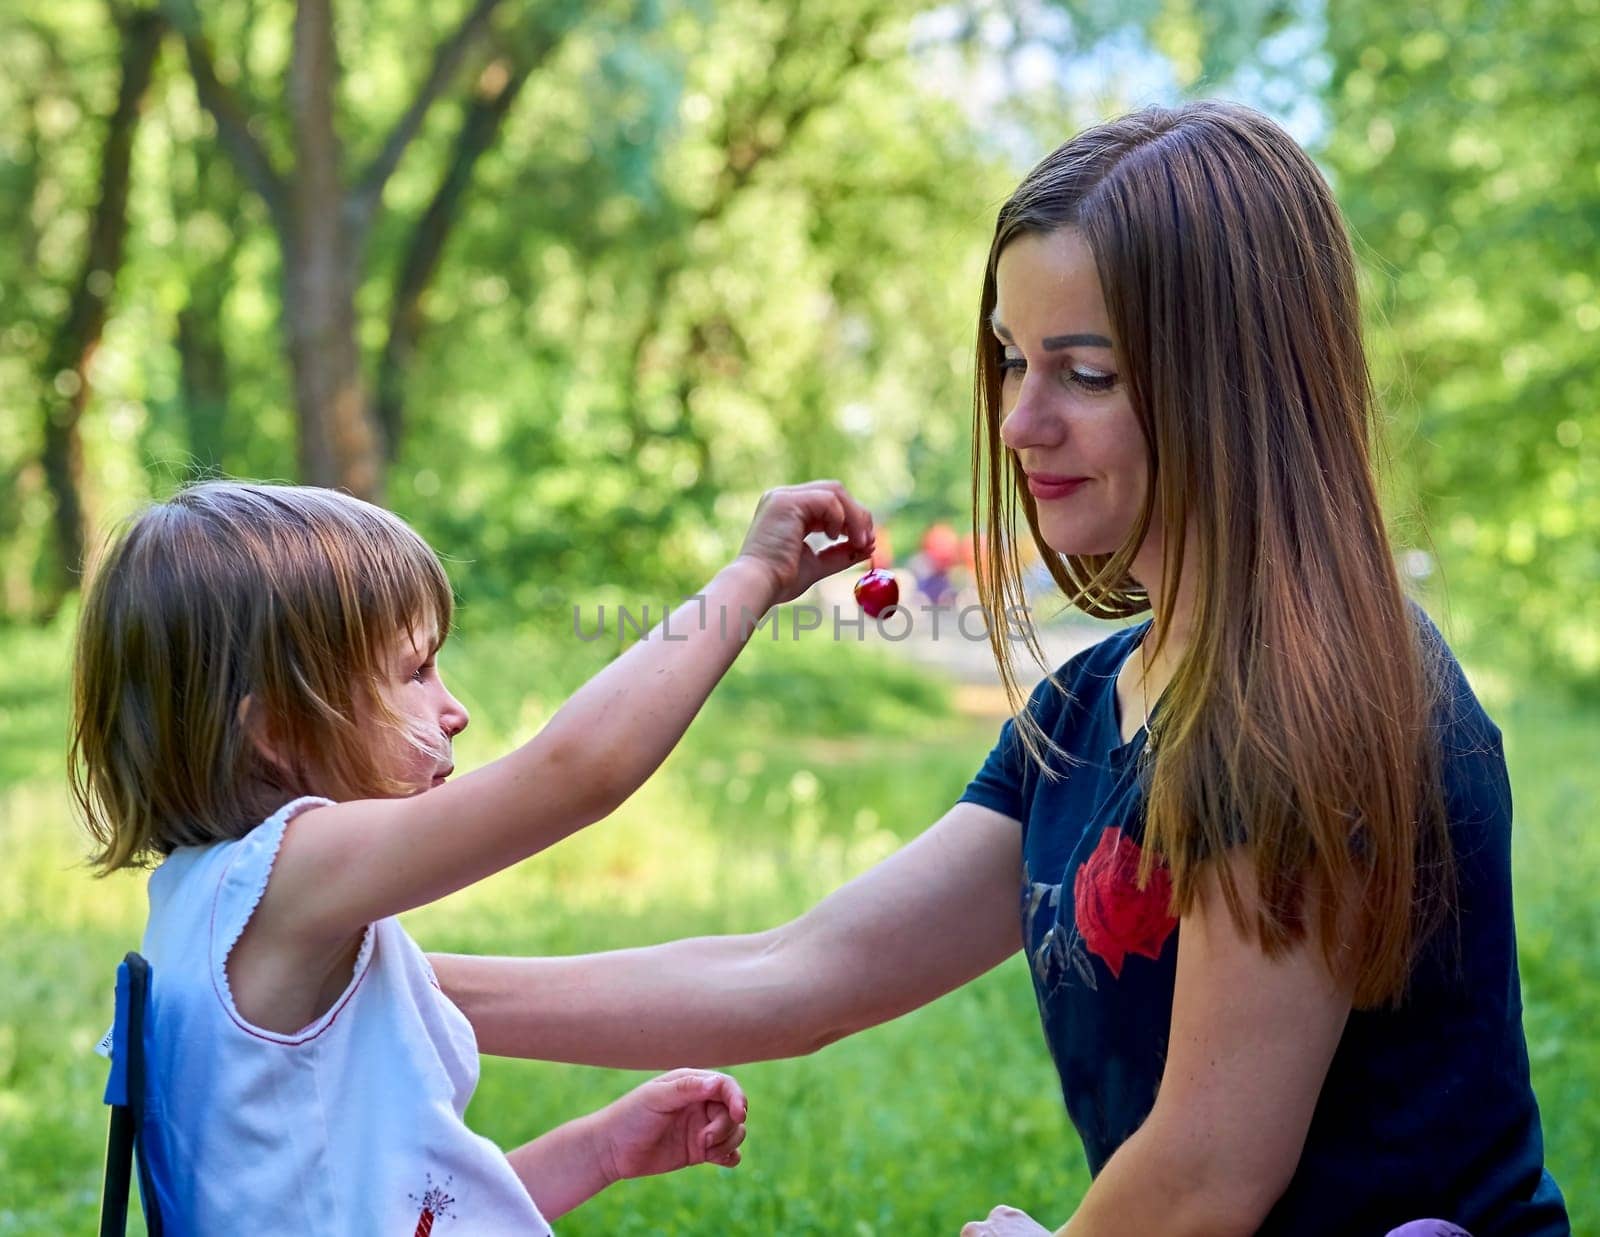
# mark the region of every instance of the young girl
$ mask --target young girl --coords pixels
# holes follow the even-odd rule
[[[207,482],[140,513],[107,550],[85,594],[74,673],[73,783],[104,872],[157,860],[143,949],[153,973],[147,1147],[168,1232],[533,1234],[613,1181],[702,1163],[738,1164],[747,1102],[732,1078],[706,1071],[676,1070],[505,1155],[462,1123],[479,1071],[475,1033],[396,918],[530,856],[614,811],[669,754],[764,612],[873,550],[871,516],[835,481],[780,488],[763,497],[740,554],[693,599],[576,693],[533,740],[494,763],[452,782],[451,742],[469,721],[435,664],[451,625],[452,593],[434,552],[397,516],[330,490]],[[818,553],[804,539],[815,532],[843,540]]]
[[[665,1058],[737,1061],[801,1053],[924,1004],[1023,950],[1065,1103],[1094,1179],[1082,1200],[1039,1198],[1036,1218],[1002,1207],[962,1231],[988,1237],[1220,1234],[1368,1237],[1431,1216],[1483,1236],[1557,1237],[1570,1231],[1560,1191],[1547,1172],[1521,1019],[1510,866],[1511,801],[1500,737],[1432,623],[1403,597],[1370,466],[1371,405],[1351,249],[1332,195],[1311,160],[1266,116],[1209,100],[1132,114],[1085,131],[1042,160],[999,211],[978,314],[976,524],[988,534],[979,591],[991,614],[1011,613],[1023,597],[1017,539],[1031,538],[1065,599],[1100,618],[1147,616],[1070,660],[1020,708],[957,804],[916,840],[794,922],[757,935],[693,940],[580,959],[435,958],[440,980],[497,1050],[637,1068]],[[1045,1141],[1012,1152],[1056,1163],[1072,1153]],[[1009,646],[997,622],[994,644],[1009,682]],[[719,992],[745,993],[733,1010],[711,1010]]]

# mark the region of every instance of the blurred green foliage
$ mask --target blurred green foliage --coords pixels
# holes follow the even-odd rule
[[[1443,569],[1444,587],[1464,640],[1496,649],[1504,670],[1516,666],[1592,692],[1600,685],[1600,274],[1600,4],[1592,0],[1534,0],[1488,4],[1459,0],[1425,4],[1351,0],[1327,26],[1333,73],[1327,102],[1335,125],[1325,155],[1367,266],[1376,370],[1386,403],[1399,417],[1394,442],[1396,471],[1426,517]]]
[[[571,25],[481,160],[437,275],[420,302],[428,325],[405,379],[406,432],[388,478],[388,499],[459,563],[464,595],[526,609],[573,583],[687,587],[725,550],[766,486],[837,473],[888,512],[911,501],[943,514],[959,506],[966,473],[963,433],[969,325],[990,210],[1012,176],[953,101],[920,79],[909,50],[916,5],[840,3],[598,6]],[[259,198],[240,187],[175,45],[161,59],[137,137],[127,262],[117,275],[113,315],[91,369],[95,398],[84,424],[87,501],[101,523],[204,469],[278,479],[295,475],[295,414],[279,330],[281,261]],[[0,258],[0,400],[11,410],[0,433],[0,474],[11,481],[0,539],[0,612],[22,618],[35,608],[51,500],[37,466],[43,358],[76,268],[95,185],[106,92],[115,85],[115,34],[99,2],[25,3],[0,18],[0,226],[19,242]],[[371,150],[400,110],[448,25],[393,1],[341,10],[339,32],[349,48],[339,126],[349,149]],[[415,226],[453,155],[457,116],[441,104],[388,185],[357,307],[369,351],[383,341],[390,291]],[[285,145],[281,87],[291,6],[280,1],[207,12],[219,73],[259,102],[251,125],[268,151]],[[198,300],[206,311],[185,335],[179,319]]]
[[[931,520],[964,518],[972,317],[991,213],[1029,162],[1081,124],[1140,103],[1221,92],[1279,113],[1330,171],[1366,266],[1374,364],[1393,432],[1392,494],[1401,544],[1435,549],[1434,571],[1467,643],[1570,689],[1600,684],[1600,371],[1591,360],[1600,325],[1600,140],[1597,0],[1430,5],[1354,0],[1331,13],[1302,0],[919,4],[911,0],[682,0],[573,6],[547,0],[502,11],[387,182],[357,292],[358,332],[370,366],[404,406],[386,497],[449,555],[466,598],[523,615],[601,588],[690,588],[728,551],[762,488],[812,475],[842,477],[907,546]],[[91,529],[205,470],[283,479],[295,475],[295,409],[281,335],[281,256],[260,197],[245,186],[170,34],[136,132],[126,262],[116,274],[81,431]],[[67,376],[42,372],[82,260],[117,74],[118,37],[133,0],[17,0],[0,18],[0,304],[0,620],[48,613],[53,499],[40,466],[41,414]],[[343,70],[337,126],[352,162],[374,152],[466,4],[418,18],[406,0],[339,8]],[[380,359],[420,224],[460,150],[474,89],[526,61],[531,79],[471,172],[437,269],[420,296],[416,353],[391,373]],[[274,158],[287,156],[290,0],[257,0],[203,14],[219,77],[250,106],[250,130]]]

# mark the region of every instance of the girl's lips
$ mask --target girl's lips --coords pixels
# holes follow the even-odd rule
[[[1051,476],[1047,474],[1030,474],[1028,478],[1028,488],[1036,499],[1047,500],[1065,498],[1087,482],[1088,478],[1064,478]]]

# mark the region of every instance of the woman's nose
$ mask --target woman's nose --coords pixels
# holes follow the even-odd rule
[[[1053,445],[1060,432],[1059,419],[1051,416],[1047,406],[1025,379],[1022,388],[1018,393],[1016,401],[1001,421],[999,432],[1002,442],[1015,453],[1032,447]]]

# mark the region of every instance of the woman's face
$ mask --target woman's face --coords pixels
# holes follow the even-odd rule
[[[991,325],[1003,351],[1000,438],[1016,455],[1037,505],[1040,531],[1050,548],[1067,555],[1109,554],[1121,547],[1138,521],[1148,486],[1146,441],[1129,401],[1093,255],[1077,230],[1066,227],[1046,234],[1024,234],[1006,245],[997,263],[997,299]]]

